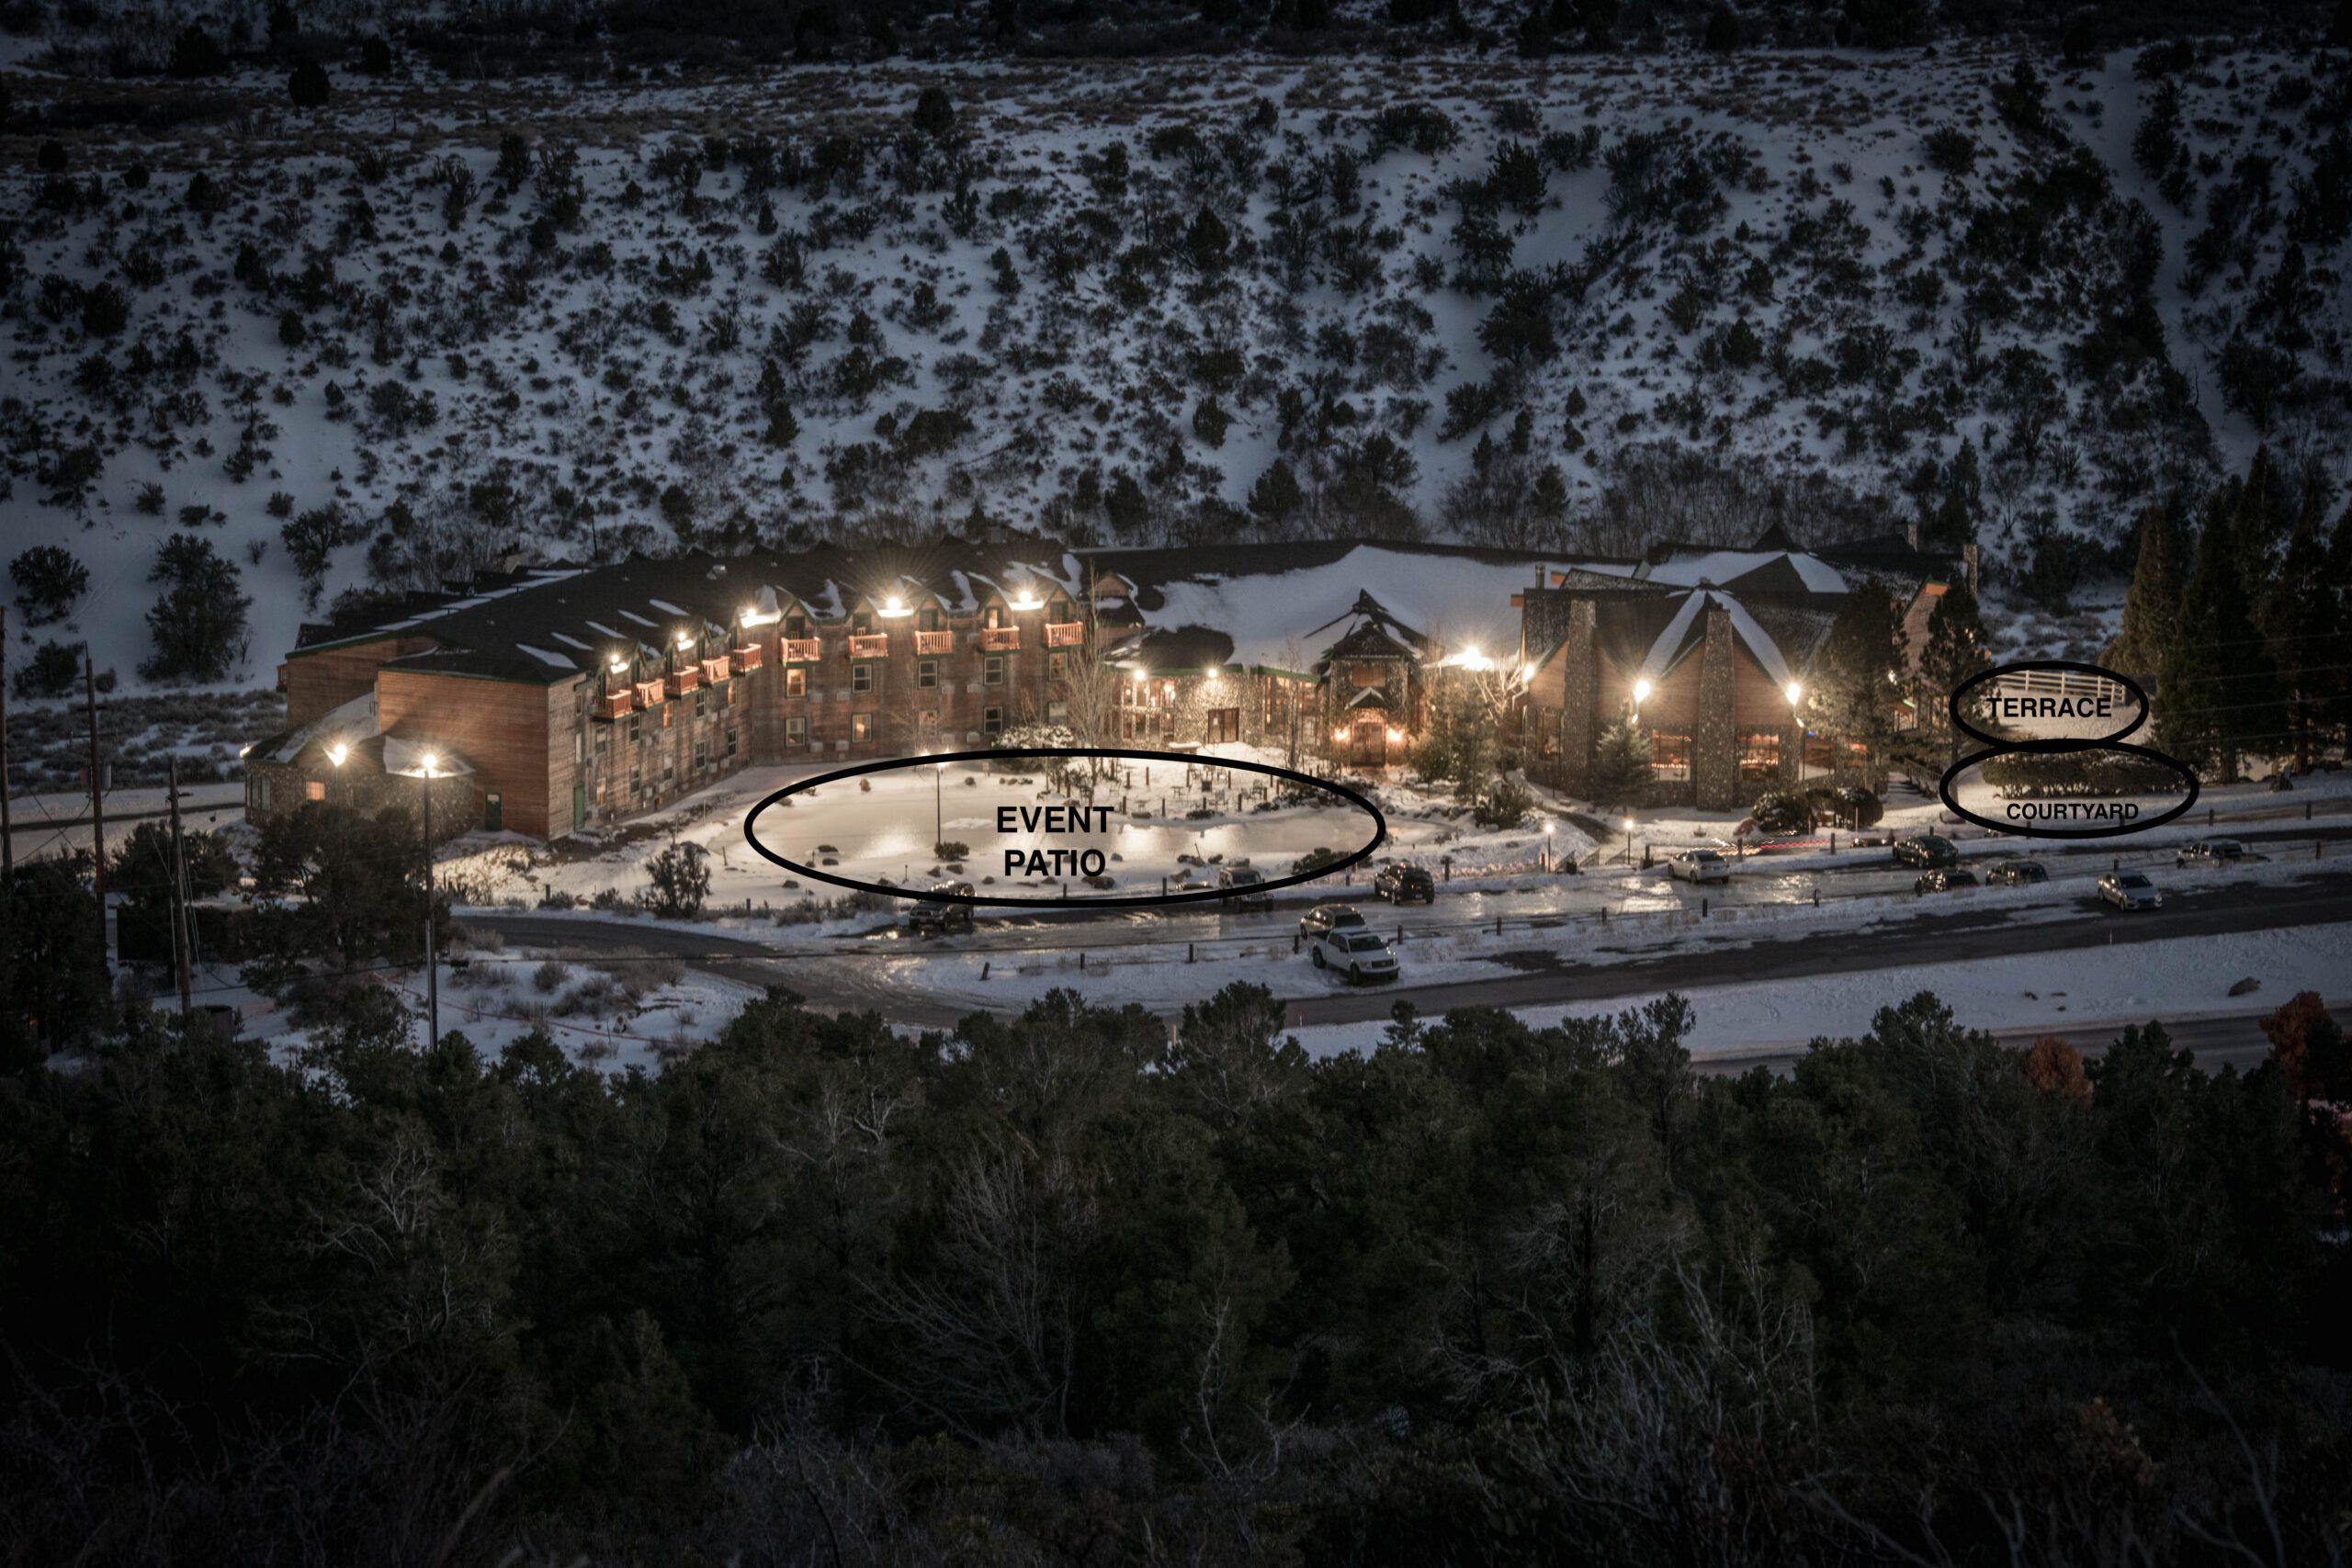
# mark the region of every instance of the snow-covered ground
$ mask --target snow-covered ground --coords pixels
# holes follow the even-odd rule
[[[2063,952],[1682,990],[1696,1010],[1696,1028],[1685,1043],[1694,1055],[1745,1055],[1801,1047],[1815,1039],[1852,1037],[1867,1032],[1876,1012],[1924,990],[1950,1003],[1962,1026],[2004,1032],[2248,1013],[2276,1007],[2301,989],[2338,1001],[2352,990],[2352,922],[2309,928],[2077,948]],[[1293,1032],[1310,1053],[1320,1055],[1373,1048],[1387,1027],[1385,1021],[1306,1027]],[[1615,1013],[1655,999],[1650,994],[1516,1010],[1532,1025]],[[2246,977],[2261,982],[2257,993],[2233,999],[2229,987]]]

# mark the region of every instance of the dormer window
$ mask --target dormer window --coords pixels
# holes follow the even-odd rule
[[[920,629],[926,632],[935,632],[941,628],[941,613],[935,606],[925,606],[920,611],[919,621]]]
[[[1064,597],[1057,597],[1051,605],[1050,619],[1057,624],[1066,624],[1073,619],[1073,607],[1069,600]]]
[[[862,610],[853,614],[851,629],[853,636],[868,636],[873,632],[874,617],[870,612]]]
[[[796,640],[806,639],[808,634],[808,624],[807,615],[797,611],[784,617],[785,637]]]
[[[993,629],[1000,628],[1006,625],[1006,613],[1002,605],[990,605],[986,609],[984,625],[987,628]]]

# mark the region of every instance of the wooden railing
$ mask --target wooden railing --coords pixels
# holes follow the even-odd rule
[[[605,694],[597,700],[593,716],[601,719],[616,719],[629,713],[634,705],[634,693],[627,688],[619,691]]]
[[[786,662],[816,662],[821,659],[821,643],[818,637],[781,639],[781,658]]]
[[[951,630],[926,631],[918,630],[914,635],[914,651],[921,656],[948,655],[954,653],[955,635]]]
[[[888,634],[877,633],[866,635],[853,635],[848,637],[848,657],[853,660],[864,660],[888,658],[889,652]]]
[[[670,672],[667,678],[667,691],[672,697],[682,696],[697,689],[701,682],[701,672],[699,667],[690,664]]]
[[[762,668],[763,661],[763,646],[755,642],[735,650],[731,656],[738,670],[746,672]]]
[[[1064,623],[1047,623],[1045,627],[1045,643],[1049,648],[1060,648],[1079,646],[1084,641],[1084,625],[1081,621]]]
[[[983,652],[1001,652],[1017,651],[1020,646],[1020,629],[1016,626],[983,627],[980,631],[980,645]]]
[[[706,682],[714,684],[722,683],[729,678],[730,671],[729,658],[726,654],[713,658],[706,658],[699,662],[703,678]]]

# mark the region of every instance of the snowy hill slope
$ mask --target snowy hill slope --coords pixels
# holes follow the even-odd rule
[[[222,683],[264,683],[300,622],[345,588],[427,586],[512,555],[570,560],[739,541],[922,536],[986,520],[1103,542],[1383,533],[1623,551],[1657,536],[1738,540],[1778,520],[1804,540],[1921,521],[1948,543],[1976,536],[2010,599],[2061,603],[2165,489],[2198,489],[2267,439],[2290,475],[2346,473],[2345,259],[2352,87],[2306,59],[2228,51],[2016,79],[2008,51],[1951,43],[1912,54],[1772,53],[1420,62],[1250,61],[782,69],[716,82],[588,86],[337,76],[329,107],[298,112],[277,76],[191,85],[74,82],[11,69],[0,300],[7,329],[6,552],[62,545],[92,579],[66,619],[30,633],[11,615],[11,670],[42,639],[83,639],[130,684],[149,652],[150,565],[168,535],[209,537],[253,597],[248,640]],[[945,88],[953,120],[916,112],[925,87]]]

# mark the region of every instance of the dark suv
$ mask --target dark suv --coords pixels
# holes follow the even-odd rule
[[[970,897],[975,890],[970,883],[943,881],[928,890],[931,897],[916,896],[921,900],[907,913],[906,925],[910,933],[934,932],[943,934],[955,930],[970,931],[974,922],[973,906],[969,903],[946,901],[947,896]]]
[[[1434,903],[1435,881],[1426,869],[1412,862],[1396,862],[1382,867],[1374,879],[1374,888],[1376,895],[1395,904],[1412,902]]]
[[[1894,845],[1892,854],[1895,864],[1915,868],[1927,869],[1957,865],[1960,856],[1952,841],[1937,835],[1924,834],[1903,840]]]

